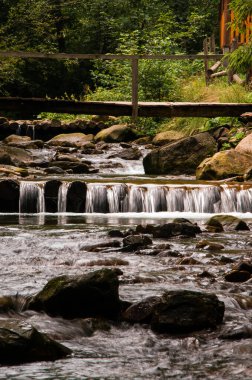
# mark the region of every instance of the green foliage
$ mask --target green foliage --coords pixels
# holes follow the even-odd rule
[[[239,28],[242,32],[243,31],[245,26],[244,22],[248,16],[252,14],[252,4],[251,0],[231,0],[229,4],[229,9],[233,10],[235,18],[234,19],[233,24],[235,28]]]
[[[252,67],[252,41],[249,43],[241,46],[229,55],[229,67],[234,70],[234,71],[239,73],[246,74],[248,70]]]

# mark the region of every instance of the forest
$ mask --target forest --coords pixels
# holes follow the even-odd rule
[[[203,54],[203,40],[214,34],[217,48],[216,53],[221,52],[219,46],[219,0],[209,0],[201,2],[194,0],[179,0],[175,2],[170,0],[85,0],[0,0],[0,51],[35,51],[47,53],[62,52],[66,53],[135,54]],[[130,63],[126,61],[78,60],[46,60],[8,58],[0,60],[0,96],[44,97],[65,99],[110,100],[131,100],[131,70]],[[213,83],[206,91],[204,80],[204,63],[200,60],[188,61],[153,61],[141,60],[139,71],[139,101],[220,101],[251,102],[251,93],[243,88],[228,89],[227,78]],[[251,43],[236,52],[230,62],[243,76],[248,67],[252,65]],[[231,0],[230,7],[236,13],[235,27],[242,28],[243,19],[251,13],[251,1]]]

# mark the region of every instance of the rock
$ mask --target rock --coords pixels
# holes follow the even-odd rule
[[[66,172],[61,168],[56,166],[52,166],[50,167],[45,169],[45,173],[50,174],[63,174]]]
[[[25,150],[20,148],[5,146],[1,145],[3,146],[0,146],[0,164],[4,164],[8,165],[19,166],[24,167],[22,166],[28,165],[33,162],[33,158],[31,154]]]
[[[252,167],[251,167],[247,170],[246,171],[244,175],[244,180],[247,181],[252,181]]]
[[[195,237],[197,233],[201,233],[201,229],[196,225],[192,224],[191,222],[183,223],[172,222],[170,223],[166,223],[166,224],[154,227],[153,236],[153,237],[158,238],[170,238],[170,237],[182,235],[190,237]]]
[[[247,154],[233,149],[216,153],[213,157],[207,158],[197,167],[196,174],[196,178],[200,180],[217,180],[239,176],[243,176],[246,172],[252,165],[252,155]]]
[[[252,263],[246,262],[242,262],[238,264],[236,268],[237,270],[242,271],[246,271],[250,273],[251,275],[252,273]]]
[[[221,250],[225,248],[222,244],[211,242],[210,242],[207,240],[202,240],[196,244],[196,248],[204,248],[206,250],[213,251],[217,251]]]
[[[143,160],[144,169],[146,174],[194,174],[197,167],[205,158],[210,156],[216,152],[217,148],[216,142],[209,133],[205,132],[206,133],[201,133],[194,136],[184,138],[178,141],[154,150],[146,155]]]
[[[126,236],[123,240],[123,246],[124,246],[126,250],[133,251],[139,248],[140,247],[145,247],[152,244],[152,242],[151,238],[145,235],[128,235],[130,236]]]
[[[51,146],[55,146],[72,147],[80,147],[84,146],[87,142],[89,142],[93,140],[93,136],[92,134],[86,135],[83,133],[70,133],[66,134],[61,134],[54,137],[46,143]]]
[[[66,161],[70,162],[81,163],[81,160],[78,158],[70,154],[63,154],[57,153],[55,157],[55,161]]]
[[[123,319],[131,323],[151,323],[154,308],[157,304],[161,302],[161,297],[156,296],[152,296],[147,298],[142,301],[135,303],[128,308],[127,308],[123,314]]]
[[[122,151],[120,151],[115,154],[109,156],[108,158],[120,158],[126,160],[137,160],[141,158],[142,156],[142,154],[140,150],[136,147],[130,147],[132,148],[125,149]]]
[[[135,140],[134,139],[134,144],[140,145],[144,145],[149,144],[152,142],[152,138],[149,136],[144,136],[146,137],[141,137]]]
[[[251,274],[249,272],[242,270],[232,270],[232,271],[226,274],[225,275],[224,277],[226,281],[231,282],[235,282],[239,283],[241,282],[245,282],[251,278]]]
[[[220,221],[217,220],[213,217],[209,219],[206,223],[206,230],[209,232],[216,233],[223,232],[224,230],[222,225]]]
[[[182,132],[174,130],[169,130],[167,131],[158,133],[153,139],[152,143],[159,146],[166,145],[182,139],[186,137],[185,136]]]
[[[218,337],[221,339],[231,340],[232,341],[244,339],[248,339],[252,338],[252,326],[248,326],[244,325],[246,326],[239,326],[234,328],[232,327],[231,329],[229,328],[225,331]]]
[[[3,173],[5,177],[27,177],[29,174],[28,170],[23,168],[18,167],[10,165],[1,165],[0,163],[0,172],[2,175]]]
[[[217,295],[185,290],[166,291],[161,297],[150,297],[140,302],[136,303],[131,306],[123,313],[123,317],[129,322],[134,323],[150,323],[153,330],[157,332],[174,334],[175,333],[188,333],[207,328],[214,328],[222,322],[224,314],[224,303],[218,300]]]
[[[108,143],[119,142],[126,142],[134,140],[137,138],[137,134],[135,130],[130,126],[126,124],[118,124],[100,131],[95,137],[95,141],[100,142],[98,141],[103,141]]]
[[[101,242],[96,244],[88,245],[80,245],[79,249],[82,251],[94,252],[98,252],[104,249],[105,248],[117,248],[121,245],[119,241],[115,240],[107,242]]]
[[[61,316],[67,319],[93,317],[108,318],[113,320],[118,318],[121,308],[121,303],[118,292],[119,282],[118,277],[123,273],[118,269],[108,269],[106,268],[78,276],[62,276],[54,278],[48,282],[41,292],[34,296],[29,303],[28,309],[39,311],[43,311],[52,316]]]
[[[124,237],[124,235],[120,230],[114,229],[115,230],[111,230],[108,232],[108,236],[111,237],[117,237],[121,238],[119,237]]]
[[[71,354],[71,350],[53,340],[46,335],[39,332],[31,325],[23,321],[15,320],[10,320],[0,319],[0,365],[15,365],[29,362],[44,361],[52,361],[64,358]]]
[[[252,155],[252,133],[251,133],[248,135],[239,142],[235,149],[236,151],[247,154]]]
[[[4,180],[0,181],[0,212],[13,212],[18,213],[19,211],[19,183],[13,180]]]
[[[206,228],[211,230],[211,227],[216,228],[219,224],[221,230],[217,232],[226,231],[249,230],[248,226],[245,222],[238,218],[230,215],[215,215],[206,222]]]
[[[31,138],[28,136],[21,136],[13,134],[9,136],[4,139],[3,141],[5,144],[14,143],[18,143],[27,142],[31,141]]]
[[[90,166],[83,162],[77,163],[79,162],[63,161],[51,161],[53,162],[49,163],[49,167],[58,167],[65,171],[68,170],[72,170],[73,173],[78,174],[84,174],[89,173],[90,169]]]
[[[200,261],[197,260],[192,257],[186,257],[184,258],[183,258],[177,262],[177,265],[196,265],[201,264]]]

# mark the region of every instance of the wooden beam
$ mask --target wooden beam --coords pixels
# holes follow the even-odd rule
[[[0,51],[0,58],[16,58],[47,59],[70,59],[93,60],[97,59],[114,60],[114,59],[121,60],[143,59],[152,60],[186,60],[190,59],[195,60],[203,60],[205,59],[204,55],[191,54],[189,55],[180,54],[166,55],[165,54],[153,55],[146,54],[140,55],[101,54],[86,54],[64,53],[48,53],[32,52],[10,51]],[[224,56],[221,54],[212,54],[208,56],[208,60],[219,60]]]
[[[48,112],[76,114],[97,115],[128,116],[132,116],[132,102],[85,102],[62,100],[56,100],[32,98],[0,98],[0,111],[4,112],[8,111],[24,113],[32,113],[36,115],[43,111]],[[246,112],[252,112],[252,103],[180,103],[160,102],[162,103],[152,102],[138,102],[138,116],[145,117],[205,117],[230,116],[237,117]]]

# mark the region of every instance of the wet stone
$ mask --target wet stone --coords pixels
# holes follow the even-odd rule
[[[251,275],[252,273],[252,264],[248,262],[243,262],[239,263],[236,269],[240,271],[245,271],[250,273]]]
[[[225,275],[224,277],[226,281],[231,282],[245,282],[250,279],[251,275],[249,272],[242,270],[234,270],[226,274]]]
[[[121,302],[118,291],[119,285],[119,277],[123,272],[117,268],[113,269],[103,268],[103,269],[91,272],[78,276],[69,276],[65,275],[56,277],[49,281],[41,291],[29,301],[28,309],[38,311],[43,311],[52,316],[61,316],[67,319],[94,317],[113,319],[114,320],[118,318],[121,310]]]
[[[2,319],[0,322],[0,364],[7,365],[15,365],[29,362],[44,361],[52,361],[64,358],[71,354],[71,350],[55,341],[50,338],[45,334],[40,333],[37,329],[24,321],[16,320],[8,320]]]
[[[188,333],[207,328],[216,328],[218,324],[221,324],[224,316],[224,303],[220,301],[215,294],[212,294],[183,290],[166,291],[161,297],[150,297],[140,302],[135,303],[126,310],[123,314],[124,319],[132,323],[149,323],[154,331],[161,333],[179,334]]]
[[[152,239],[149,237],[145,235],[129,235],[123,239],[123,245],[125,250],[133,251],[139,248],[140,247],[145,247],[149,245],[152,245]]]

